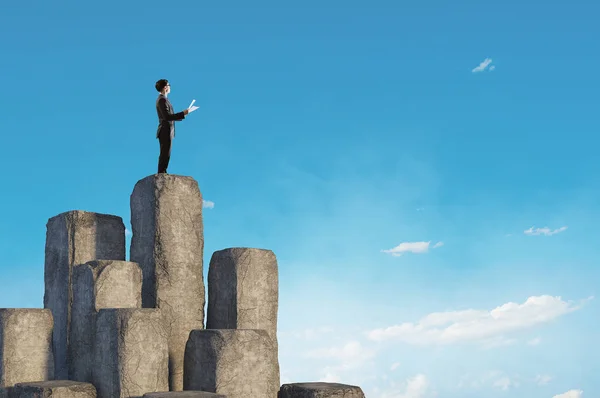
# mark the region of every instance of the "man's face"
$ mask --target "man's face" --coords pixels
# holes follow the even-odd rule
[[[165,91],[167,94],[170,93],[170,83],[167,83],[165,87]]]

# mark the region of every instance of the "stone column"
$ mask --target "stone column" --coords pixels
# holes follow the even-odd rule
[[[155,174],[138,181],[131,196],[131,223],[133,236],[131,241],[130,260],[139,263],[143,273],[142,304],[143,308],[160,308],[165,320],[165,324],[169,338],[169,382],[171,391],[181,391],[183,387],[183,360],[186,343],[191,330],[204,328],[205,291],[203,277],[203,251],[204,247],[202,205],[202,197],[197,182],[191,177],[161,174]]]
[[[192,330],[187,345],[185,355],[184,390],[200,390],[224,395],[228,398],[276,398],[279,388],[279,367],[272,340],[265,330],[207,330]]]
[[[54,363],[52,349],[52,341],[53,319],[51,311],[46,309],[0,309],[0,386],[11,387],[18,383],[50,380],[54,378]]]
[[[84,382],[92,382],[93,352],[97,313],[100,309],[109,308],[141,308],[142,275],[139,266],[133,262],[110,260],[97,260],[73,267],[73,297],[69,347],[69,380]]]
[[[228,398],[224,395],[216,394],[207,392],[199,391],[182,391],[178,392],[161,392],[143,394],[145,395],[141,398]]]
[[[65,380],[57,380],[55,381],[50,381],[26,383],[20,383],[15,386],[9,394],[10,397],[27,398],[54,397],[59,398],[96,398],[96,389],[91,383],[84,383]]]
[[[208,275],[208,305],[206,329],[265,329],[273,341],[275,349],[277,349],[278,285],[278,269],[276,257],[273,252],[269,250],[250,248],[231,248],[214,252],[211,258]]]
[[[148,392],[156,392],[168,390],[168,354],[167,337],[164,329],[163,320],[159,309],[101,309],[97,315],[94,355],[94,364],[92,372],[93,383],[97,390],[98,398],[120,398],[139,397]]]
[[[313,382],[311,383],[294,383],[282,385],[278,397],[279,398],[353,398],[366,398],[361,388],[356,386],[337,383],[317,382]]]
[[[44,279],[45,283],[44,308],[51,309],[54,319],[53,344],[54,348],[55,374],[57,379],[68,379],[67,351],[71,317],[72,295],[72,267],[97,259],[118,260],[125,260],[125,228],[121,217],[111,215],[79,211],[69,211],[50,218],[47,224]]]

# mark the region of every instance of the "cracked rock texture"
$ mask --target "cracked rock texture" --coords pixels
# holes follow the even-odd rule
[[[44,308],[51,309],[54,319],[53,344],[54,348],[55,374],[57,379],[68,379],[68,344],[71,316],[72,294],[72,267],[97,259],[125,260],[125,228],[121,217],[111,215],[81,211],[69,211],[48,219],[46,238],[44,279],[45,283]]]
[[[190,334],[186,349],[185,356],[184,389],[206,391],[225,395],[229,398],[275,398],[279,389],[279,367],[272,340],[265,330],[194,330]]]
[[[132,235],[130,259],[140,265],[143,274],[142,303],[143,308],[160,308],[164,317],[169,345],[169,391],[181,391],[183,387],[183,362],[186,343],[191,330],[204,328],[205,288],[203,278],[203,253],[204,247],[202,205],[202,197],[197,182],[191,177],[161,174],[154,174],[137,182],[130,198]]]
[[[336,383],[318,382],[313,382],[311,383],[295,383],[282,385],[277,397],[280,398],[366,398],[361,388],[357,386]]]
[[[25,383],[21,383],[16,385],[9,394],[8,398],[43,398],[47,397],[56,398],[96,398],[96,389],[91,383],[84,383],[67,380],[56,380],[52,381]]]
[[[163,392],[149,393],[144,395],[143,398],[228,398],[224,395],[217,394],[201,391],[181,391],[179,392]]]
[[[141,308],[142,273],[138,263],[114,260],[97,260],[78,265],[73,268],[73,296],[69,348],[69,379],[82,382],[92,382],[93,352],[97,313],[100,309],[109,308]]]
[[[213,253],[210,263],[208,277],[208,292],[207,329],[265,329],[273,341],[275,349],[277,350],[278,282],[278,267],[275,254],[270,250],[251,248],[227,248]]]
[[[167,336],[164,329],[159,309],[100,309],[97,316],[94,356],[94,364],[92,372],[93,383],[97,389],[98,398],[115,398],[140,397],[147,392],[168,391],[168,357]]]
[[[54,378],[54,365],[52,349],[52,341],[53,319],[51,311],[47,309],[0,309],[0,386],[9,387],[21,382],[42,381]]]

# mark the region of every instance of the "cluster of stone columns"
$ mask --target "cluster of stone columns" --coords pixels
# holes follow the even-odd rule
[[[279,397],[329,397],[343,391],[347,398],[364,397],[359,387],[324,383],[280,385],[277,333],[278,298],[278,267],[273,251],[253,248],[230,248],[213,253],[209,266],[206,330],[204,326],[205,292],[203,273],[204,242],[201,192],[194,178],[157,173],[137,182],[130,197],[132,236],[129,262],[125,258],[125,225],[119,216],[80,211],[67,212],[48,219],[46,240],[44,309],[0,309],[0,398],[34,397],[54,395],[67,398],[184,397],[274,398]]]

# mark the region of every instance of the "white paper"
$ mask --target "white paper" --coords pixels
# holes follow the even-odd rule
[[[195,106],[191,106],[191,104],[189,109],[188,107],[188,113],[190,113],[198,109],[200,107]]]
[[[188,107],[189,110],[193,105],[195,102],[195,98],[190,104]]]

